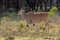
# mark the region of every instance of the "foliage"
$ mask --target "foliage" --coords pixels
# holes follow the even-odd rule
[[[12,19],[16,19],[17,17],[17,13],[15,12],[10,12],[9,17]]]
[[[60,11],[57,12],[60,17]]]
[[[10,20],[9,17],[6,16],[2,18],[2,21],[5,21]]]
[[[9,17],[6,16],[1,19],[1,24],[6,23],[8,23],[6,22],[10,20]]]
[[[52,7],[48,13],[49,16],[53,16],[55,12],[57,12],[58,9],[56,7]]]
[[[20,23],[20,28],[24,28],[26,25],[26,21],[21,20]]]

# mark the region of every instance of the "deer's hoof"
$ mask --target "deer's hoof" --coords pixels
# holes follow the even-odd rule
[[[32,25],[35,26],[35,24]]]
[[[28,23],[27,26],[28,27],[29,27]]]

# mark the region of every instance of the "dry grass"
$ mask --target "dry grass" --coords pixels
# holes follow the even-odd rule
[[[56,23],[54,19],[53,22],[50,23],[49,30],[47,25],[47,27],[45,27],[44,22],[42,22],[35,25],[37,26],[32,26],[32,24],[28,25],[30,26],[28,27],[25,26],[21,31],[20,28],[20,21],[15,21],[17,20],[13,21],[12,22],[9,18],[5,19],[7,18],[3,18],[1,21],[0,30],[0,40],[3,40],[7,37],[13,36],[14,38],[14,40],[60,40],[60,20],[59,22],[60,18],[59,20],[60,17],[58,17]]]

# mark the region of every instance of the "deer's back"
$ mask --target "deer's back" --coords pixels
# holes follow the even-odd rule
[[[48,13],[41,13],[37,14],[36,12],[36,14],[32,13],[28,14],[25,14],[24,18],[27,22],[28,23],[37,23],[41,21],[46,21],[48,17]]]

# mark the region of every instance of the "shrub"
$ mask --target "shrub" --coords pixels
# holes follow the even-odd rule
[[[26,25],[26,21],[22,20],[20,22],[20,28],[24,28]]]
[[[48,13],[49,16],[53,16],[55,12],[57,12],[58,9],[56,7],[52,7]]]

